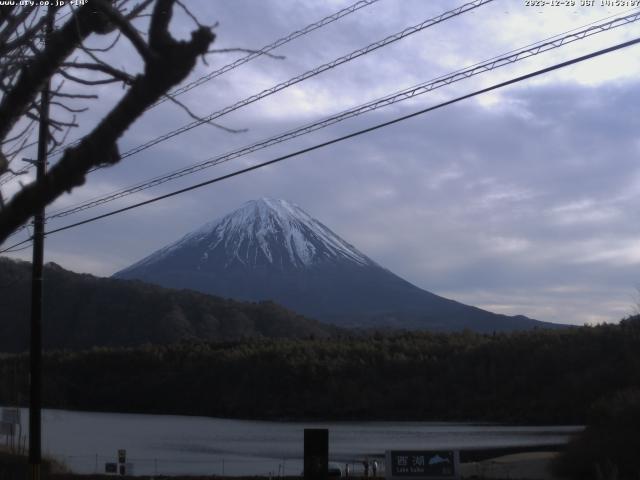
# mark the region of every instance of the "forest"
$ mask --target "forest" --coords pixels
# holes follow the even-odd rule
[[[168,345],[148,345],[128,348],[99,347],[82,351],[51,351],[44,356],[44,400],[46,407],[98,411],[178,414],[261,419],[380,419],[493,421],[513,423],[585,424],[593,405],[612,395],[640,388],[640,317],[634,316],[613,325],[481,335],[468,331],[446,334],[419,332],[376,332],[364,335],[341,334],[332,338],[260,339],[222,343],[189,341]],[[0,359],[0,404],[26,403],[28,355],[24,354],[4,354]]]
[[[45,287],[43,297],[43,344],[45,350],[81,350],[96,346],[115,347],[132,347],[144,344],[166,344],[195,340],[221,341],[238,340],[251,337],[274,337],[305,338],[309,336],[328,337],[341,330],[336,327],[306,318],[272,302],[241,302],[187,290],[173,290],[142,282],[102,278],[72,272],[50,262],[44,269]],[[29,347],[29,327],[31,267],[29,263],[0,257],[0,352],[24,352]]]

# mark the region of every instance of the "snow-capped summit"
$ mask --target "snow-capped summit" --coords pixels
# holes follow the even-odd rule
[[[166,261],[173,257],[183,257],[185,249],[190,253],[189,258],[197,262],[191,265],[199,270],[206,269],[208,264],[215,262],[216,267],[233,268],[239,265],[250,267],[270,265],[276,268],[303,268],[327,262],[349,261],[359,265],[374,265],[375,263],[320,222],[296,205],[281,199],[263,198],[249,201],[236,210],[221,218],[217,219],[186,235],[176,242],[163,248],[128,268],[118,273],[119,276],[160,261]]]
[[[368,258],[298,206],[281,199],[264,198],[247,202],[237,210],[214,222],[207,224],[192,235],[189,240],[194,241],[204,238],[208,240],[207,249],[223,247],[231,263],[235,261],[248,265],[265,263],[303,267],[333,259],[345,259],[361,264],[366,264],[371,262]]]
[[[458,303],[421,289],[380,266],[299,207],[284,200],[263,198],[248,202],[229,214],[207,224],[116,274],[120,278],[138,279],[168,287],[190,289],[236,299],[253,301],[272,300],[307,316],[345,326],[394,326],[402,328],[426,328],[436,330],[453,330],[467,328],[483,331],[529,328],[542,323],[522,317],[506,317]]]

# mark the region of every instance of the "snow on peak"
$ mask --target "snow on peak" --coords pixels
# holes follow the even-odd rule
[[[262,198],[246,202],[240,208],[221,218],[217,219],[186,235],[180,240],[157,251],[126,270],[132,269],[159,261],[179,250],[186,248],[196,248],[199,252],[202,264],[214,256],[211,252],[223,250],[227,265],[237,262],[248,266],[259,262],[283,265],[287,264],[297,267],[304,267],[325,261],[338,260],[346,260],[362,265],[372,265],[374,262],[296,205],[281,199]]]
[[[283,247],[289,263],[299,266],[307,266],[316,262],[332,258],[340,258],[350,260],[363,265],[373,263],[368,258],[298,206],[282,199],[263,198],[247,202],[235,211],[220,219],[210,223],[193,233],[190,239],[210,237],[212,241],[210,248],[214,248],[223,242],[226,250],[236,259],[244,263],[251,263],[251,255],[255,259],[257,249],[270,263],[277,262],[275,251]]]

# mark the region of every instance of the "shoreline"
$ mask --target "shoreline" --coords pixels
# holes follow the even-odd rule
[[[457,425],[503,427],[530,427],[583,428],[586,426],[580,423],[560,422],[511,421],[478,419],[449,419],[445,418],[431,419],[403,417],[340,417],[320,417],[288,416],[283,417],[257,416],[218,416],[195,413],[187,413],[152,411],[113,410],[85,409],[78,407],[51,407],[45,405],[41,408],[52,411],[106,414],[131,415],[174,416],[220,420],[256,422],[291,423],[307,423],[311,424],[324,423],[339,423],[343,424],[354,423],[422,423],[449,425]],[[28,405],[14,405],[0,404],[0,408],[17,408],[28,410]]]

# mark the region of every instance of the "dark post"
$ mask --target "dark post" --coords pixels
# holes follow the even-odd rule
[[[327,480],[328,476],[328,429],[304,429],[304,476],[305,480]]]
[[[41,418],[42,394],[42,296],[44,249],[44,208],[40,208],[34,217],[34,223],[32,269],[32,278],[30,332],[30,388],[29,411],[29,480],[40,480],[41,466]],[[37,170],[36,181],[41,181],[46,173],[47,153],[49,129],[49,95],[50,83],[48,79],[41,92],[38,147],[36,164]],[[50,5],[47,12],[47,19],[45,43],[53,28],[53,21],[55,10]]]

